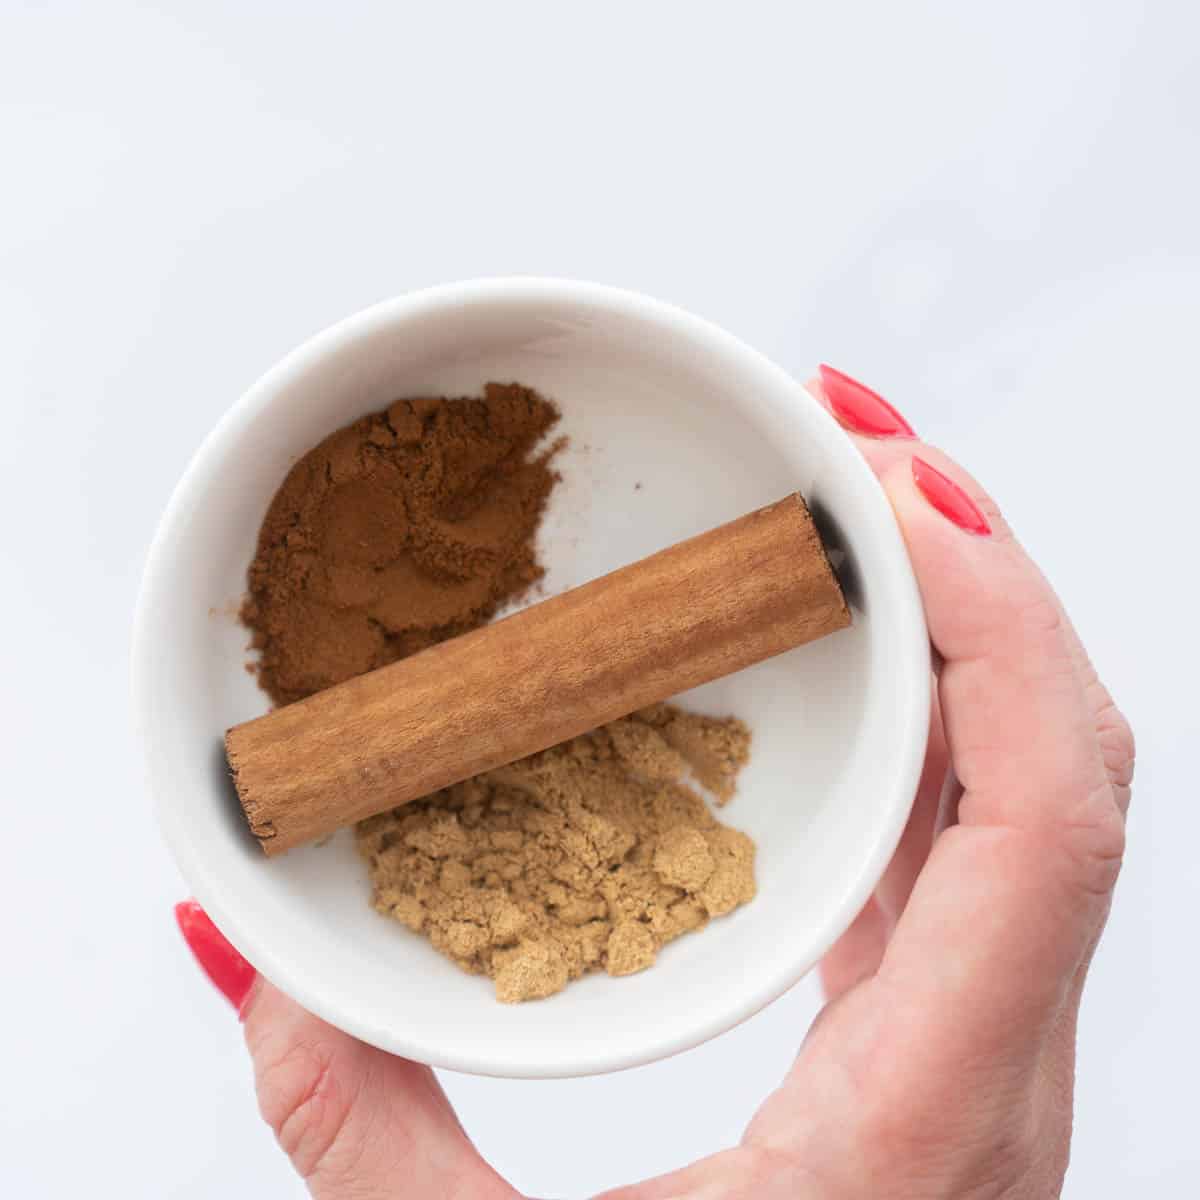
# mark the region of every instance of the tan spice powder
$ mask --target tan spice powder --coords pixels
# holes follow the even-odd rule
[[[548,997],[592,969],[624,976],[652,965],[661,946],[754,898],[754,845],[748,836],[717,821],[702,797],[685,782],[689,772],[706,773],[724,795],[731,794],[736,773],[748,758],[749,731],[736,719],[717,720],[661,704],[546,751],[362,822],[356,831],[359,849],[369,866],[375,907],[429,938],[434,947],[468,971],[492,976],[498,1000],[511,1002]]]
[[[502,1002],[547,997],[591,969],[623,976],[650,966],[663,944],[750,900],[754,894],[754,845],[747,836],[720,823],[687,780],[691,776],[724,803],[748,754],[749,733],[740,721],[712,719],[661,704],[574,740],[362,822],[356,836],[370,873],[375,908],[403,922],[468,971],[490,975]],[[252,631],[260,685],[277,704],[286,704],[482,625],[542,577],[533,539],[556,477],[552,461],[562,442],[538,448],[559,417],[553,404],[522,385],[489,383],[482,397],[404,399],[331,435],[296,463],[275,495],[261,529],[241,618]]]

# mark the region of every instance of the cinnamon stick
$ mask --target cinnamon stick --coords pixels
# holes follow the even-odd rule
[[[546,748],[660,700],[843,628],[850,623],[849,611],[803,498],[796,494],[521,612],[232,728],[225,737],[227,758],[249,827],[271,857],[346,825]]]

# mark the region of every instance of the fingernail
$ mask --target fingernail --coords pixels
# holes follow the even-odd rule
[[[919,457],[914,456],[912,460],[912,472],[914,481],[918,489],[933,507],[955,525],[973,534],[984,536],[992,534],[991,527],[978,507],[963,489],[947,476]]]
[[[223,936],[195,899],[177,903],[174,910],[178,925],[189,948],[210,980],[240,1013],[256,977],[255,969]]]
[[[820,364],[819,371],[822,387],[834,415],[843,426],[854,432],[880,438],[891,437],[912,438],[916,436],[914,430],[897,410],[877,393],[843,373],[825,364]]]

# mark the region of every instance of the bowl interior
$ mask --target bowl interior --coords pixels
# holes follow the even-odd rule
[[[928,708],[928,660],[917,596],[895,524],[877,485],[833,422],[791,379],[727,335],[661,305],[605,290],[527,283],[438,290],[369,310],[302,347],[251,390],[205,443],[173,497],[148,563],[136,635],[135,685],[155,796],[165,831],[191,886],[229,938],[266,974],[316,1013],[376,1045],[434,1064],[476,1072],[528,1076],[579,1074],[633,1065],[697,1043],[744,1018],[792,984],[848,924],[877,878],[898,837],[914,789]],[[557,400],[570,443],[541,536],[548,594],[567,588],[799,489],[836,527],[853,579],[853,628],[686,695],[687,706],[744,717],[754,732],[753,758],[723,819],[757,839],[759,896],[752,904],[665,948],[654,969],[628,978],[589,977],[548,1001],[516,1006],[497,1005],[488,980],[463,974],[420,938],[369,909],[367,879],[348,834],[267,862],[246,834],[226,780],[219,735],[231,724],[267,710],[266,700],[247,671],[247,634],[234,617],[261,517],[290,464],[331,430],[402,395],[476,393],[487,380],[519,380]]]

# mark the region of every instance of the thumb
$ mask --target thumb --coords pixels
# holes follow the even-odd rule
[[[176,915],[185,939],[208,976],[238,1009],[253,1065],[260,1112],[315,1197],[362,1200],[467,1196],[484,1200],[510,1200],[517,1195],[485,1162],[468,1139],[430,1068],[367,1046],[307,1012],[254,971],[221,934],[194,900],[176,906]]]

